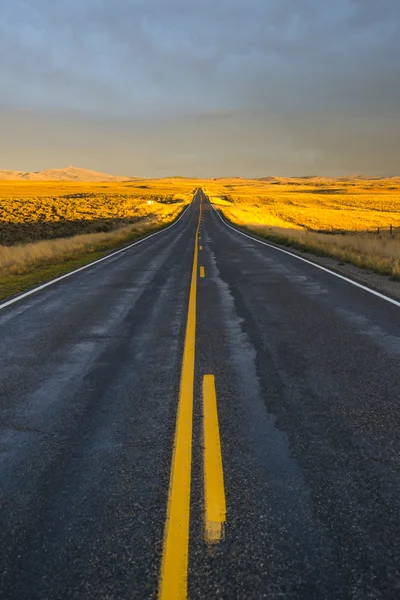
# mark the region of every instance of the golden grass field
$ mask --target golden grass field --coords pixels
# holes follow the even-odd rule
[[[223,180],[208,181],[203,187],[215,206],[233,223],[275,241],[319,254],[336,258],[340,261],[349,262],[363,268],[368,268],[400,280],[400,178],[371,180],[357,179],[291,178],[271,178],[267,181]],[[393,228],[393,236],[388,235],[390,224]]]
[[[9,181],[0,181],[0,297],[4,297],[79,266],[103,255],[110,249],[171,223],[192,199],[194,190],[192,181],[173,178],[166,180],[97,183]]]
[[[0,182],[0,244],[5,245],[59,237],[65,237],[80,233],[91,233],[108,231],[146,218],[156,220],[169,218],[170,213],[175,213],[176,209],[191,200],[192,183],[180,180],[172,180],[101,183],[76,183],[48,181],[44,182],[6,181]]]
[[[400,179],[372,180],[337,180],[318,178],[294,178],[290,179],[272,178],[271,181],[221,180],[207,182],[205,188],[216,204],[224,205],[225,214],[238,223],[282,227],[296,229],[327,232],[354,231],[376,231],[377,227],[388,228],[391,224],[396,227],[400,227]]]
[[[191,200],[196,187],[202,187],[213,203],[232,222],[278,242],[353,263],[400,279],[400,178],[373,180],[353,179],[295,178],[270,178],[265,180],[223,179],[201,180],[180,178],[99,182],[49,181],[0,181],[0,298],[13,293],[103,255],[110,249],[171,222]],[[393,237],[386,232],[393,225]]]

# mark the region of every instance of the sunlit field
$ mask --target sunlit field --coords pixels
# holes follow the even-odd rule
[[[79,266],[103,255],[111,249],[167,225],[173,221],[193,198],[193,181],[172,178],[168,180],[100,183],[38,182],[0,181],[0,297],[4,297]]]
[[[232,222],[277,242],[372,269],[400,279],[400,179],[372,180],[350,179],[297,178],[287,179],[271,177],[267,180],[222,179],[198,180],[175,178],[156,180],[138,180],[123,182],[85,183],[50,181],[0,181],[0,274],[2,281],[1,297],[18,289],[18,284],[10,286],[6,279],[28,276],[34,271],[38,275],[22,286],[31,285],[42,278],[39,271],[45,269],[50,277],[66,271],[80,261],[87,262],[111,249],[172,222],[192,198],[196,187],[202,187],[216,207]]]
[[[65,237],[80,233],[92,233],[109,231],[145,219],[149,221],[164,221],[170,219],[186,203],[192,199],[192,182],[178,179],[109,183],[92,183],[4,181],[0,182],[0,244],[8,245],[58,237]]]
[[[377,227],[386,228],[392,225],[400,228],[400,179],[372,180],[334,180],[318,178],[291,179],[271,178],[271,181],[220,180],[209,182],[205,186],[216,203],[225,204],[224,212],[238,223],[273,226],[278,226],[317,231],[377,231]]]
[[[266,181],[247,181],[239,179],[209,181],[204,187],[214,205],[232,222],[270,239],[319,254],[336,258],[340,261],[349,262],[364,268],[369,268],[397,279],[400,278],[400,178],[375,180],[351,179],[336,180],[319,178],[295,178],[291,179],[271,178]]]

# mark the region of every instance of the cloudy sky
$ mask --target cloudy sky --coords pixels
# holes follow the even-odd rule
[[[0,0],[0,169],[36,170],[71,165],[119,174],[146,176],[180,175],[207,176],[241,175],[246,176],[320,174],[352,174],[391,175],[400,173],[400,0],[112,0]]]

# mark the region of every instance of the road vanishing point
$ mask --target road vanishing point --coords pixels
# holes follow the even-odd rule
[[[5,600],[234,599],[367,600],[400,598],[400,317],[400,304],[315,265],[236,230],[222,220],[200,188],[179,220],[166,229],[67,276],[0,305],[0,598]]]

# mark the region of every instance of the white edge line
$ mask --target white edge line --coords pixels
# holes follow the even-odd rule
[[[221,215],[211,202],[210,203],[213,209],[224,224],[234,231],[254,241],[274,249],[278,251],[289,255],[297,259],[313,266],[338,278],[343,280],[388,302],[400,308],[400,302],[376,291],[353,280],[335,272],[312,261],[306,259],[291,252],[253,237],[237,229],[229,224]]]
[[[102,262],[127,250],[155,236],[164,232],[177,224],[184,215],[194,200],[186,207],[176,221],[164,228],[140,239],[133,243],[108,255],[87,264],[81,267],[49,281],[39,286],[21,294],[1,304],[0,305],[0,310],[4,309],[9,306],[46,288],[64,279]]]

